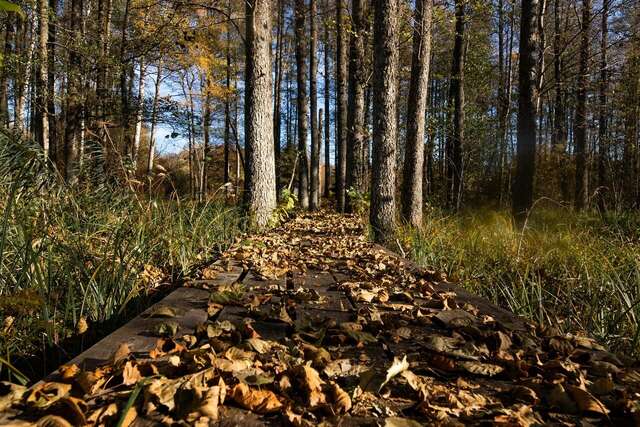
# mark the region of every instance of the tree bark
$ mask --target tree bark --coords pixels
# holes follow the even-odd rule
[[[317,57],[317,41],[318,37],[317,18],[317,0],[310,0],[310,47],[309,51],[310,59],[310,77],[309,81],[310,99],[311,156],[310,175],[310,183],[309,206],[310,210],[317,210],[319,207],[319,197],[320,193],[319,182],[319,166],[320,146],[318,120],[317,81],[317,70],[318,66]]]
[[[517,147],[517,168],[512,197],[514,217],[519,224],[523,225],[527,215],[533,203],[533,191],[535,168],[536,136],[535,94],[536,40],[536,14],[538,7],[538,0],[523,0],[521,14],[519,76],[519,103],[517,131],[518,136]]]
[[[208,87],[209,83],[207,78],[203,76],[203,89],[205,93],[203,97],[203,140],[202,161],[200,173],[200,185],[198,198],[200,202],[205,201],[206,197],[208,182],[207,168],[210,143],[210,133],[211,111],[211,99],[210,92]]]
[[[336,0],[337,43],[336,62],[336,128],[335,136],[336,144],[336,157],[335,161],[336,179],[336,207],[339,212],[344,212],[345,208],[346,161],[347,115],[347,47],[344,38],[346,33],[345,16],[345,11],[346,7],[345,0]]]
[[[296,47],[295,51],[297,76],[297,112],[298,122],[297,126],[298,134],[298,154],[299,158],[298,181],[298,199],[300,204],[303,209],[309,209],[309,173],[307,147],[308,125],[307,119],[309,107],[307,95],[306,82],[306,43],[305,24],[306,8],[304,0],[296,0],[295,7],[295,31]]]
[[[347,152],[346,189],[360,194],[364,193],[366,174],[364,162],[365,116],[365,87],[366,83],[365,62],[365,52],[366,26],[365,17],[366,1],[360,0],[352,0],[352,18],[353,22],[350,41],[348,96],[347,129]],[[353,207],[349,197],[347,195],[346,210],[351,212]]]
[[[331,91],[329,61],[331,49],[330,50],[329,30],[328,19],[325,17],[324,24],[324,56],[323,60],[324,64],[324,104],[325,110],[324,149],[324,197],[328,199],[330,195],[331,181],[330,147],[330,127],[331,123],[330,106],[330,95]],[[328,13],[329,7],[329,1],[325,0],[325,13]]]
[[[608,98],[607,98],[609,86],[608,77],[608,59],[607,55],[608,39],[609,0],[603,0],[601,32],[601,51],[600,74],[599,97],[599,131],[598,164],[598,177],[599,189],[598,206],[600,211],[603,212],[607,210],[606,196],[608,192],[608,186],[606,168],[606,164],[608,160],[608,151],[609,147],[608,136]]]
[[[81,59],[78,51],[81,41],[81,28],[82,2],[79,0],[72,0],[70,14],[70,32],[72,43],[72,47],[69,52],[68,65],[66,108],[65,119],[64,139],[62,149],[62,165],[63,176],[68,180],[73,153],[78,137],[82,114],[81,89],[80,81],[81,77]]]
[[[150,175],[153,169],[155,157],[155,130],[157,119],[157,114],[159,95],[161,78],[162,76],[162,62],[160,59],[156,66],[157,68],[155,85],[153,102],[152,103],[152,108],[151,123],[149,141],[149,147],[147,161],[147,167],[146,169],[147,175]]]
[[[281,187],[279,170],[281,147],[281,94],[283,45],[284,15],[284,0],[278,0],[278,13],[276,35],[276,48],[275,71],[274,102],[274,141],[276,185],[277,189]]]
[[[464,46],[465,34],[465,0],[455,0],[456,10],[455,37],[450,81],[449,92],[450,120],[449,133],[447,140],[446,160],[447,164],[447,187],[446,191],[448,207],[456,210],[460,209],[462,196],[464,175],[463,153],[464,135],[464,62],[465,50]]]
[[[554,43],[553,47],[554,65],[554,84],[555,90],[554,113],[553,136],[553,143],[554,151],[557,156],[557,165],[559,172],[561,194],[564,201],[568,201],[570,197],[568,179],[566,160],[567,137],[565,99],[565,90],[563,86],[563,78],[562,74],[563,70],[562,46],[563,40],[561,30],[561,11],[560,4],[561,0],[555,0],[554,5]]]
[[[273,129],[271,55],[271,0],[247,0],[245,4],[246,18],[246,67],[245,86],[246,90],[245,111],[245,181],[244,204],[251,226],[265,229],[271,218],[272,212],[276,205],[275,165],[274,152]]]
[[[136,120],[133,145],[132,150],[132,154],[133,168],[134,172],[137,171],[138,157],[141,139],[144,114],[144,105],[145,97],[144,92],[145,88],[146,70],[144,61],[144,57],[141,57],[139,63],[138,86],[138,102],[136,108]]]
[[[48,86],[47,82],[48,76],[48,54],[49,26],[49,13],[48,0],[38,0],[39,35],[38,40],[39,57],[38,70],[38,88],[36,102],[36,112],[37,122],[36,139],[43,149],[45,158],[50,157],[49,124],[49,113],[47,108],[48,102]]]
[[[422,225],[423,203],[424,144],[426,104],[428,92],[431,37],[432,5],[432,0],[417,0],[416,4],[413,34],[413,52],[407,116],[407,124],[406,147],[403,176],[402,197],[402,214],[403,220],[416,227]]]
[[[225,184],[230,183],[230,154],[231,136],[230,132],[231,122],[231,30],[228,28],[226,36],[227,37],[226,44],[226,84],[227,94],[224,103],[224,112],[225,116],[224,123],[224,137],[223,160],[223,178],[225,186],[225,198],[228,202],[229,196],[229,186]],[[227,9],[229,16],[231,13],[231,0],[228,0]]]
[[[377,0],[375,4],[374,27],[374,63],[373,86],[374,93],[373,116],[373,162],[374,166],[372,172],[370,223],[372,227],[374,240],[379,243],[389,244],[393,241],[395,224],[396,206],[395,196],[396,166],[396,138],[397,133],[396,122],[396,102],[398,86],[398,2],[394,0]]]
[[[576,174],[575,201],[575,208],[579,211],[586,207],[588,202],[587,147],[587,96],[588,74],[588,64],[590,52],[589,46],[590,42],[591,0],[583,0],[582,5],[582,12],[581,35],[579,69],[576,102],[575,125]]]
[[[16,18],[16,14],[5,14],[5,28],[4,41],[3,56],[4,60],[0,64],[0,124],[8,127],[9,121],[8,91],[9,85],[9,70],[7,66],[7,60],[10,56],[12,54],[15,35],[15,29],[14,22]]]

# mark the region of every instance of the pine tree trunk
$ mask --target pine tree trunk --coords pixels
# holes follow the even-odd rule
[[[463,159],[464,129],[464,68],[465,12],[465,0],[456,0],[456,11],[455,38],[449,90],[450,120],[449,133],[447,140],[446,160],[447,164],[447,195],[448,207],[456,210],[460,209],[463,189],[464,171]]]
[[[224,104],[224,130],[223,167],[223,178],[225,186],[225,198],[228,202],[229,196],[229,186],[226,184],[230,183],[230,154],[231,136],[230,132],[231,122],[231,58],[231,30],[227,29],[226,52],[226,78],[225,82],[227,91]],[[231,13],[231,0],[228,0],[227,9],[229,16]]]
[[[522,225],[533,202],[533,189],[535,169],[536,135],[535,92],[535,83],[534,79],[536,63],[535,55],[536,51],[536,14],[538,6],[538,0],[523,0],[522,4],[520,38],[519,83],[519,95],[517,157],[517,168],[512,197],[513,205],[513,214],[518,223]]]
[[[284,10],[284,0],[278,0],[278,13],[276,35],[276,45],[275,74],[274,97],[274,139],[275,161],[276,187],[280,189],[280,179],[279,168],[281,152],[281,92],[283,52]]]
[[[426,104],[428,92],[431,38],[432,0],[417,0],[415,14],[415,25],[413,33],[413,51],[407,117],[406,149],[403,176],[402,199],[402,214],[403,220],[416,227],[422,225],[423,201],[424,145]]]
[[[298,199],[300,204],[303,209],[309,209],[309,175],[307,146],[309,105],[307,96],[306,79],[307,75],[306,70],[306,39],[305,24],[306,8],[304,0],[296,0],[295,7],[295,31],[296,47],[295,51],[296,61],[297,83],[297,110],[298,152]]]
[[[335,134],[336,146],[336,157],[335,161],[336,179],[336,207],[339,212],[344,212],[345,208],[346,161],[347,115],[347,47],[344,38],[347,33],[345,24],[346,16],[345,17],[346,7],[345,0],[336,0],[337,43],[336,74],[336,130]]]
[[[310,77],[309,81],[310,101],[311,154],[309,208],[316,211],[319,207],[319,166],[320,144],[318,129],[318,112],[317,89],[317,70],[318,66],[317,59],[317,35],[318,31],[317,24],[317,0],[310,0],[310,47],[309,51],[310,59]]]
[[[599,121],[598,176],[599,189],[598,206],[601,213],[607,210],[606,196],[608,192],[608,186],[606,168],[606,164],[608,160],[608,151],[609,147],[608,136],[608,100],[607,98],[609,86],[608,79],[608,59],[607,55],[608,39],[609,0],[603,0],[601,34],[601,52],[600,75],[599,98]]]
[[[324,59],[324,104],[325,110],[324,149],[324,197],[328,199],[330,195],[331,181],[330,146],[330,126],[331,122],[330,107],[330,91],[331,87],[330,80],[329,57],[331,52],[329,36],[329,31],[328,18],[325,18],[324,23]],[[329,1],[325,0],[325,13],[327,13],[329,9]]]
[[[80,77],[81,71],[81,58],[77,51],[81,43],[80,35],[82,10],[81,11],[82,2],[78,0],[72,0],[70,14],[70,32],[73,42],[73,48],[69,50],[68,67],[68,75],[66,87],[67,91],[64,135],[64,139],[62,149],[62,169],[64,178],[69,179],[69,172],[73,155],[73,149],[77,142],[82,113]]]
[[[396,167],[396,141],[397,137],[396,118],[396,102],[398,86],[398,2],[394,0],[380,0],[375,2],[374,28],[373,121],[373,166],[372,173],[370,222],[372,227],[374,240],[379,243],[389,244],[393,241],[394,233],[396,209],[395,195]]]
[[[162,77],[162,62],[160,59],[156,66],[157,68],[154,95],[152,106],[151,123],[149,141],[149,148],[148,152],[146,174],[150,175],[153,169],[155,157],[155,147],[156,143],[155,136],[155,130],[157,119],[157,113],[159,97],[161,77]]]
[[[579,70],[576,101],[575,130],[576,169],[575,206],[576,210],[580,211],[588,205],[588,185],[587,162],[587,98],[588,70],[590,35],[591,11],[591,0],[583,0],[582,5],[582,18],[580,51]]]
[[[48,86],[47,82],[48,76],[48,61],[49,13],[48,0],[38,0],[39,35],[38,40],[39,61],[38,64],[38,85],[36,104],[36,113],[37,120],[36,139],[43,149],[46,158],[50,157],[49,124],[49,115],[47,109],[48,101]]]
[[[144,113],[144,103],[145,99],[144,92],[145,88],[146,70],[144,60],[144,58],[141,58],[139,63],[138,86],[138,103],[136,107],[136,120],[133,145],[132,154],[133,170],[137,172],[138,157],[141,139]]]
[[[366,1],[360,0],[352,0],[352,16],[353,22],[350,43],[349,70],[347,127],[347,156],[346,187],[348,191],[354,191],[360,194],[364,193],[366,174],[364,162],[365,118],[365,88],[367,76],[365,70],[365,52],[366,24],[365,17]],[[346,211],[352,211],[351,202],[347,196],[346,205]]]
[[[245,4],[246,16],[246,71],[245,86],[246,90],[245,111],[245,182],[244,203],[251,225],[260,228],[266,227],[271,219],[272,212],[276,205],[275,167],[273,134],[271,56],[271,0],[247,0]]]
[[[202,161],[200,173],[200,185],[198,197],[200,202],[205,201],[206,197],[208,181],[207,168],[210,143],[210,133],[211,111],[211,99],[208,87],[208,81],[206,77],[203,77],[203,89],[206,93],[203,97],[203,110],[204,108],[203,117],[203,140]]]

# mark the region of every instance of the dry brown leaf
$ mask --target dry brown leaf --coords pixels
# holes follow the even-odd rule
[[[281,409],[283,406],[277,396],[271,390],[264,390],[254,389],[242,383],[239,383],[232,388],[230,392],[230,397],[239,405],[244,408],[260,414],[265,414],[275,412]]]
[[[90,413],[90,414],[87,418],[88,423],[91,424],[100,426],[105,425],[111,425],[116,423],[117,419],[118,409],[116,403],[111,403],[107,405],[99,408]]]
[[[468,372],[473,374],[487,376],[491,377],[500,373],[504,371],[503,367],[498,365],[473,361],[465,361],[463,362],[459,362],[458,365],[459,366]]]
[[[351,398],[339,385],[332,381],[329,385],[330,395],[332,400],[334,412],[337,414],[343,414],[349,412],[352,406]]]
[[[70,384],[53,382],[43,382],[35,385],[30,391],[26,399],[26,403],[37,408],[45,408],[56,402],[66,396],[70,391],[72,386]]]
[[[137,411],[134,405],[127,410],[126,414],[122,418],[122,423],[119,425],[122,427],[129,427],[136,419],[138,415]]]
[[[15,403],[19,402],[20,400],[27,391],[27,388],[23,386],[7,382],[0,382],[0,412],[3,412]]]
[[[289,374],[293,382],[294,388],[293,393],[301,391],[303,394],[307,404],[311,407],[315,407],[326,402],[326,398],[322,390],[322,386],[324,382],[320,377],[318,372],[310,366],[306,365],[302,365],[289,369]]]
[[[392,379],[392,378],[401,373],[409,368],[409,364],[405,355],[402,360],[396,357],[395,356],[391,366],[387,370],[385,379],[379,387],[378,391]]]
[[[578,409],[582,412],[593,413],[603,415],[605,416],[608,415],[609,411],[599,400],[590,393],[576,386],[568,386],[568,390],[571,395],[576,403]]]
[[[93,394],[101,388],[105,384],[106,380],[104,377],[104,374],[102,370],[99,369],[95,371],[84,371],[80,373],[76,376],[75,381],[86,394]]]
[[[37,427],[72,427],[72,425],[65,419],[59,416],[51,415],[46,415],[38,420],[36,424]]]
[[[65,365],[61,366],[58,370],[60,374],[61,379],[64,381],[70,381],[74,379],[80,372],[80,368],[75,364],[71,364],[69,365]]]
[[[110,359],[110,364],[115,365],[119,362],[129,357],[130,353],[130,349],[128,344],[125,342],[126,343],[121,343],[114,353],[112,355]]]
[[[136,383],[143,378],[136,364],[131,361],[127,361],[124,366],[122,374],[123,380],[123,385],[132,385]]]

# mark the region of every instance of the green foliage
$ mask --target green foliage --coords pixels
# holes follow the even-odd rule
[[[640,243],[640,214],[611,214],[603,218],[588,214],[577,215],[568,209],[537,209],[529,220],[527,229],[523,232],[515,227],[508,213],[491,211],[465,213],[458,217],[446,216],[439,212],[429,213],[421,230],[404,229],[404,240],[411,245],[411,256],[419,263],[447,273],[452,280],[461,282],[464,287],[520,314],[546,325],[553,325],[567,332],[587,331],[615,349],[637,352],[640,348]]]
[[[370,204],[370,192],[360,192],[350,187],[347,191],[347,196],[351,205],[353,212],[357,215],[363,217],[369,212]]]
[[[270,222],[270,226],[275,226],[279,224],[288,219],[295,208],[298,200],[295,194],[289,189],[286,188],[281,191],[278,205],[272,214],[272,217]]]
[[[84,317],[92,324],[105,324],[105,329],[109,329],[108,323],[119,316],[130,316],[143,308],[148,296],[152,295],[163,278],[177,278],[190,275],[198,265],[212,258],[214,253],[225,249],[239,230],[239,215],[235,208],[211,202],[199,204],[177,200],[160,200],[143,198],[122,186],[93,181],[82,173],[75,184],[64,185],[37,145],[5,133],[0,136],[0,208],[2,212],[0,227],[0,347],[3,351],[2,357],[10,362],[13,357],[28,355],[44,345],[55,345],[72,335],[79,320]]]

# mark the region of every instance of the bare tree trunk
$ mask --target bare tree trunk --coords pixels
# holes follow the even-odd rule
[[[15,29],[14,22],[16,18],[15,14],[5,14],[5,29],[3,55],[4,60],[0,64],[0,124],[8,127],[9,121],[8,90],[9,86],[9,71],[7,65],[7,59],[11,54],[13,49],[12,44],[14,43],[15,33]]]
[[[561,32],[561,11],[560,4],[561,0],[555,0],[554,5],[554,43],[553,47],[554,65],[554,80],[555,92],[554,111],[553,142],[554,150],[557,156],[557,165],[559,172],[561,194],[564,201],[568,201],[570,197],[569,191],[567,167],[566,162],[567,135],[566,126],[565,91],[563,87],[563,80],[562,73],[563,69],[562,46],[563,42]]]
[[[608,101],[607,96],[609,87],[608,76],[608,60],[607,56],[608,38],[609,0],[603,0],[601,34],[601,52],[600,75],[599,100],[599,124],[598,177],[599,189],[598,206],[600,211],[603,212],[607,210],[606,195],[608,192],[608,186],[606,168],[608,157],[609,142],[608,141]]]
[[[329,198],[330,195],[331,181],[330,148],[330,125],[331,121],[330,114],[330,78],[329,59],[331,50],[330,48],[329,31],[328,18],[325,16],[324,25],[324,81],[324,96],[325,118],[325,130],[324,159],[324,197]],[[328,13],[329,7],[329,1],[325,0],[325,13]]]
[[[47,109],[48,99],[48,87],[47,83],[48,73],[48,61],[49,15],[48,0],[38,0],[39,30],[38,46],[39,52],[38,75],[38,87],[36,103],[37,115],[37,125],[36,138],[43,149],[46,158],[50,157],[49,124],[49,113]]]
[[[204,104],[203,109],[204,109],[203,116],[203,138],[202,161],[200,172],[200,184],[198,198],[200,202],[206,200],[207,186],[208,185],[207,178],[207,166],[209,153],[210,141],[211,104],[210,93],[208,87],[208,79],[203,76],[203,90],[206,92],[203,97]]]
[[[336,0],[337,43],[336,74],[336,132],[335,136],[336,144],[336,157],[335,161],[336,175],[336,194],[337,210],[342,213],[345,209],[346,173],[347,103],[347,47],[344,38],[346,33],[345,18],[345,11],[346,7],[345,0]]]
[[[26,63],[23,70],[24,72],[17,76],[16,86],[14,119],[15,127],[26,134],[27,132],[27,124],[24,118],[25,107],[27,100],[29,83],[32,78],[32,69],[34,64],[37,40],[38,40],[35,20],[32,20],[29,28],[21,22],[23,21],[18,21],[24,30],[25,34],[25,38],[29,40],[28,45],[25,45],[26,50]]]
[[[149,141],[149,146],[147,162],[147,175],[150,175],[153,169],[155,157],[155,147],[156,143],[155,136],[155,130],[157,119],[157,114],[159,95],[160,86],[162,75],[162,62],[160,59],[156,66],[157,68],[154,95],[152,106],[151,123]]]
[[[73,154],[75,144],[76,145],[80,128],[82,113],[81,86],[80,82],[81,76],[81,58],[78,51],[81,41],[81,30],[82,2],[79,0],[72,0],[70,14],[70,34],[73,41],[71,49],[69,50],[67,83],[66,88],[67,92],[66,103],[64,138],[62,149],[62,169],[64,178],[68,180]]]
[[[310,117],[311,141],[310,189],[309,204],[310,210],[317,210],[319,207],[319,166],[320,146],[318,120],[317,81],[317,41],[318,37],[317,18],[317,0],[310,0],[310,63],[310,77],[309,81],[310,97]]]
[[[141,58],[139,63],[138,96],[138,103],[136,107],[136,120],[132,154],[133,168],[135,172],[137,168],[139,151],[141,139],[144,113],[144,105],[145,97],[144,92],[145,88],[146,70],[144,60],[144,58]]]
[[[365,135],[365,87],[367,77],[365,71],[365,42],[367,25],[365,19],[366,1],[358,0],[352,0],[352,15],[353,23],[350,42],[348,98],[347,127],[347,159],[346,186],[347,190],[353,190],[360,194],[364,193],[366,174],[363,155]],[[352,210],[351,202],[347,196],[346,205],[347,212]]]
[[[428,93],[432,11],[432,0],[417,0],[415,14],[415,25],[413,33],[413,51],[407,117],[406,149],[403,176],[402,199],[402,216],[404,221],[416,227],[422,225],[423,201],[424,143],[426,103]]]
[[[284,25],[284,0],[278,0],[278,13],[276,35],[275,81],[274,92],[274,138],[276,185],[278,190],[280,187],[279,167],[280,161],[281,145],[281,94],[283,45],[284,43],[283,35]]]
[[[538,0],[523,0],[522,7],[520,38],[519,87],[518,133],[517,154],[517,168],[512,198],[513,204],[513,214],[519,224],[523,224],[527,214],[533,203],[533,189],[535,169],[536,134],[535,93],[535,84],[534,79],[536,63],[535,55],[536,51],[536,15],[538,4]]]
[[[396,102],[398,86],[398,2],[394,0],[380,0],[375,3],[374,28],[374,64],[373,87],[374,92],[373,117],[373,156],[372,187],[370,218],[374,239],[378,243],[388,244],[393,241],[396,210],[395,194],[396,168]]]
[[[246,0],[246,73],[245,86],[246,90],[245,113],[245,185],[244,202],[251,224],[259,228],[267,227],[276,203],[275,166],[274,153],[273,130],[271,59],[271,0]]]
[[[47,96],[46,100],[47,106],[47,112],[49,124],[49,135],[50,157],[53,164],[57,164],[58,160],[58,138],[55,101],[55,77],[56,33],[57,33],[58,19],[57,11],[58,7],[58,0],[49,0],[49,10],[48,41],[47,64],[47,78],[46,82],[47,88]],[[65,177],[67,167],[65,163]]]
[[[575,130],[576,170],[575,207],[578,211],[584,209],[588,204],[588,185],[587,162],[587,100],[588,70],[590,35],[591,11],[591,0],[583,0],[582,5],[582,19],[578,84],[576,101]]]
[[[308,103],[306,85],[306,45],[305,22],[306,8],[304,0],[296,0],[295,7],[296,69],[297,67],[297,102],[298,124],[298,154],[300,157],[300,163],[298,177],[298,197],[300,205],[304,209],[309,209],[309,175],[307,145],[308,126],[307,118],[309,106]]]
[[[227,29],[226,52],[226,81],[227,95],[225,98],[224,106],[225,110],[224,133],[224,153],[223,151],[224,162],[223,169],[224,167],[223,176],[224,184],[230,183],[230,153],[231,137],[230,133],[231,117],[231,101],[230,97],[231,89],[231,30]],[[229,188],[228,184],[225,188],[225,197],[228,201],[229,195]],[[228,0],[227,9],[229,16],[231,13],[231,0]]]
[[[464,137],[464,62],[465,50],[464,46],[465,34],[465,0],[455,0],[456,10],[455,38],[449,92],[449,103],[451,110],[450,127],[447,142],[446,158],[447,166],[447,195],[448,207],[456,210],[460,209],[462,196],[464,177],[463,151]]]

